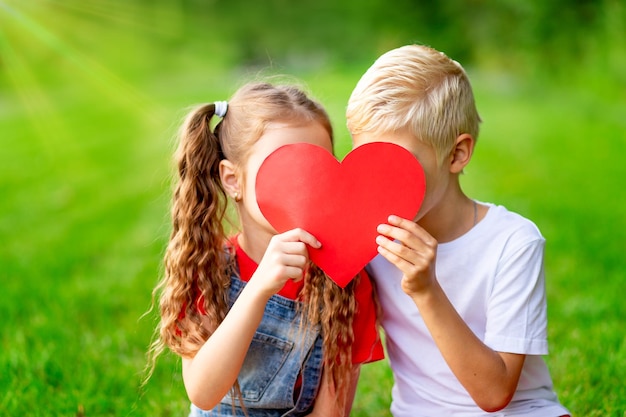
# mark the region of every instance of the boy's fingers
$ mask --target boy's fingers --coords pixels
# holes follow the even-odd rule
[[[383,248],[387,254],[388,253],[393,254],[395,257],[400,258],[411,263],[413,263],[417,253],[406,245],[398,243],[387,238],[383,236],[379,236],[376,238],[376,242],[379,246],[379,248]]]
[[[412,241],[415,244],[425,244],[431,246],[437,245],[437,241],[427,232],[421,227],[411,220],[405,219],[394,215],[388,217],[389,224],[382,224],[378,226],[377,231],[384,235],[400,241],[408,245],[410,245]],[[414,238],[420,239],[417,242]]]
[[[414,249],[418,248],[420,245],[424,245],[422,239],[411,231],[398,227],[383,224],[378,226],[377,231],[382,235],[391,240],[396,240],[400,242],[404,245]]]
[[[380,254],[391,263],[393,264],[405,274],[409,272],[413,266],[410,262],[394,253],[383,246],[378,246],[377,250],[379,254]]]
[[[394,215],[390,215],[387,220],[389,224],[400,227],[406,228],[410,228],[416,226],[416,223],[410,220]]]

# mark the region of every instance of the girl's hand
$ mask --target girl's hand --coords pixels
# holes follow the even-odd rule
[[[297,282],[303,278],[309,260],[307,245],[316,248],[320,248],[321,244],[312,234],[298,228],[273,236],[257,269],[250,281],[251,284],[255,283],[263,293],[269,297],[279,291],[285,284],[287,280],[291,279]]]
[[[413,221],[394,216],[388,216],[389,224],[380,224],[376,230],[382,235],[377,237],[378,251],[381,255],[400,269],[403,273],[403,278],[401,284],[403,291],[412,297],[426,292],[436,280],[435,267],[437,241],[427,232]]]
[[[210,409],[216,406],[233,386],[243,365],[251,341],[262,319],[267,300],[282,288],[288,279],[302,280],[308,260],[307,245],[318,249],[321,245],[312,235],[301,229],[296,229],[273,236],[256,271],[240,294],[225,318],[193,358],[183,358],[183,377],[188,396],[195,405],[204,409]]]

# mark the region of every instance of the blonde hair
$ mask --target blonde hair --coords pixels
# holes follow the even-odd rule
[[[326,129],[332,141],[332,128],[328,115],[320,105],[298,87],[265,83],[250,83],[240,88],[229,101],[227,115],[212,128],[215,104],[205,104],[195,109],[186,117],[179,134],[179,144],[176,154],[178,177],[174,192],[172,210],[172,231],[164,258],[165,275],[153,292],[153,298],[159,296],[160,320],[149,354],[152,370],[158,357],[167,347],[180,356],[193,357],[223,320],[228,309],[228,289],[231,277],[236,271],[234,251],[228,240],[224,226],[228,201],[219,176],[219,162],[226,158],[235,164],[238,169],[243,169],[253,144],[261,137],[268,124],[275,122],[318,122]],[[354,340],[352,324],[356,308],[354,289],[357,279],[343,290],[326,277],[320,269],[311,264],[301,297],[306,299],[301,313],[306,325],[321,325],[327,373],[336,387],[345,387],[351,366],[351,345]],[[203,308],[210,324],[209,328],[203,327],[200,309],[196,304],[201,294],[204,300]]]
[[[480,121],[469,79],[460,64],[435,49],[420,45],[408,45],[390,51],[380,56],[361,78],[354,89],[348,102],[346,114],[348,128],[353,135],[365,132],[380,134],[408,129],[416,138],[434,147],[440,162],[451,152],[455,140],[460,134],[467,133],[477,139]]]

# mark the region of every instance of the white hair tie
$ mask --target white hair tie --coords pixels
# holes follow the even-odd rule
[[[226,101],[217,101],[214,103],[215,111],[215,115],[216,115],[222,118],[226,115],[228,108],[228,102]]]

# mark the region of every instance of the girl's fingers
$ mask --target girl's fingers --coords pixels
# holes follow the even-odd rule
[[[280,235],[284,241],[297,242],[302,242],[312,247],[317,249],[321,247],[321,243],[310,233],[300,228],[296,228],[286,232]]]
[[[278,271],[278,275],[286,278],[287,279],[291,279],[297,282],[303,278],[305,270],[307,266],[308,258],[304,256],[300,255],[283,254],[280,259],[278,263],[279,267]]]
[[[287,269],[286,274],[288,278],[295,282],[301,281],[304,277],[304,270],[303,268],[291,267],[287,267]]]
[[[308,257],[304,255],[298,254],[283,254],[282,260],[282,264],[288,267],[296,267],[302,269],[306,267],[308,261]]]

